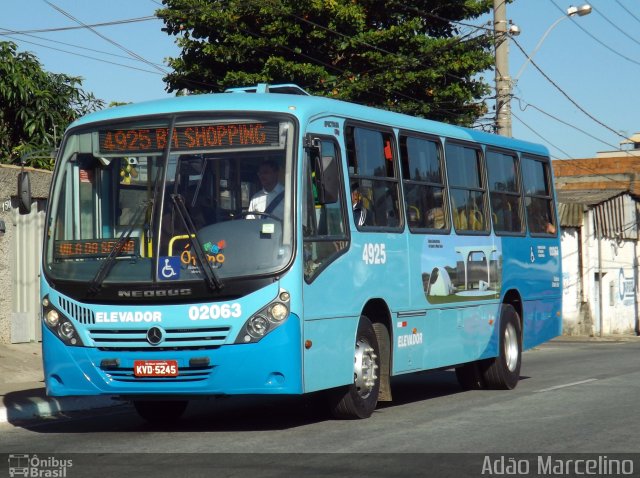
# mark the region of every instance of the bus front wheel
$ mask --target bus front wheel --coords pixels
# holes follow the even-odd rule
[[[380,386],[380,353],[378,341],[372,324],[366,316],[362,315],[359,322],[354,349],[354,382],[346,387],[342,387],[333,391],[331,399],[331,410],[334,417],[342,419],[361,419],[370,417],[377,405]]]
[[[136,400],[133,404],[138,414],[149,423],[157,425],[170,423],[174,422],[180,418],[186,410],[188,403],[186,400]]]
[[[515,388],[519,380],[522,356],[522,329],[519,315],[513,306],[505,304],[502,307],[500,319],[500,330],[499,355],[495,358],[484,362],[482,377],[485,387],[491,389],[511,389]]]

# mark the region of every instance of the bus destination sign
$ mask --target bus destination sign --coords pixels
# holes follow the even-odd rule
[[[175,127],[171,136],[171,149],[182,151],[195,151],[216,149],[264,147],[279,146],[279,123],[254,122],[248,123],[194,125]],[[99,131],[99,151],[103,154],[126,154],[160,152],[164,150],[169,140],[169,128],[138,128],[134,129],[108,129]]]
[[[118,242],[118,239],[95,239],[91,240],[77,240],[55,241],[54,252],[55,257],[59,259],[96,258],[105,257],[109,255]],[[137,238],[130,238],[123,245],[120,255],[129,256],[137,255],[138,249],[138,242]]]

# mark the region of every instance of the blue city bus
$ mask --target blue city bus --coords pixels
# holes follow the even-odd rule
[[[561,263],[551,166],[547,150],[539,145],[377,109],[309,95],[292,85],[260,85],[217,94],[185,96],[107,109],[81,118],[68,127],[57,156],[46,221],[41,282],[44,371],[47,393],[52,396],[107,395],[131,401],[146,420],[162,422],[180,417],[190,399],[224,395],[303,394],[322,391],[335,418],[367,418],[380,402],[392,400],[391,377],[424,370],[454,368],[462,389],[513,389],[518,382],[523,352],[561,333]],[[258,180],[257,171],[266,163],[276,175],[280,194],[265,201],[278,201],[278,208],[249,209],[256,193],[272,194]]]

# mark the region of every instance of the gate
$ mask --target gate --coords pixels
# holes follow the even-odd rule
[[[13,286],[11,316],[11,343],[41,341],[40,314],[40,266],[42,254],[42,239],[44,235],[46,199],[33,199],[31,211],[29,214],[19,214],[17,205],[12,208],[12,218],[15,228],[15,232],[11,249],[13,253],[11,260],[11,270]]]

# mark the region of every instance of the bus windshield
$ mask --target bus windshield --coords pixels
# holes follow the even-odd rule
[[[87,283],[98,288],[106,284],[140,284],[197,281],[267,275],[281,271],[291,261],[293,240],[291,178],[294,137],[293,123],[286,118],[256,117],[170,119],[100,125],[73,131],[67,136],[58,161],[52,194],[44,260],[45,272],[54,279]]]

